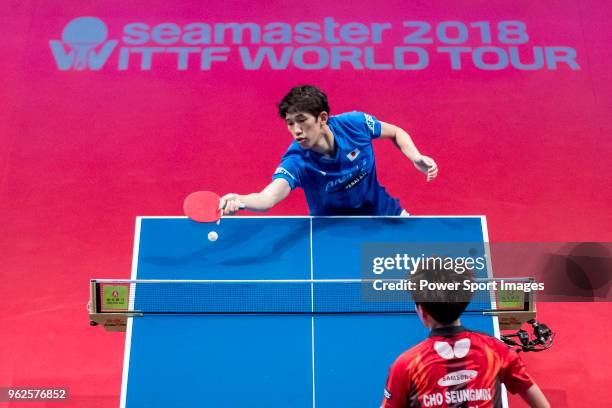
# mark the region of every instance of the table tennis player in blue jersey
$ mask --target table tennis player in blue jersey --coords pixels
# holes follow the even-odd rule
[[[373,138],[391,139],[400,150],[429,181],[436,178],[438,169],[434,160],[420,153],[408,133],[396,126],[380,121],[370,114],[354,111],[331,116],[326,95],[318,88],[306,85],[292,88],[279,104],[279,114],[285,121],[294,140],[284,155],[269,184],[261,192],[244,195],[231,193],[221,197],[220,206],[224,214],[234,214],[242,207],[252,211],[267,211],[288,196],[292,190],[299,187],[304,190],[311,215],[408,215],[401,206],[398,199],[391,196],[378,182],[372,143]]]

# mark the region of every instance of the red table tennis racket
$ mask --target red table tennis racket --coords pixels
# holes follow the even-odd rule
[[[214,222],[219,220],[222,214],[221,210],[218,209],[220,200],[220,196],[214,192],[208,191],[198,191],[190,194],[185,198],[183,205],[184,213],[191,219],[198,222]],[[244,203],[240,203],[240,208],[245,208]]]

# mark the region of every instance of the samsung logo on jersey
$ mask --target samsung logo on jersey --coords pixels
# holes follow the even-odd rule
[[[443,386],[445,387],[462,384],[466,383],[472,380],[477,376],[477,372],[473,370],[462,370],[446,374],[445,376],[439,379],[438,384],[439,386]]]

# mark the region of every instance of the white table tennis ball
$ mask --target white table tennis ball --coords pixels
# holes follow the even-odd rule
[[[217,232],[213,231],[212,231],[208,233],[208,240],[212,242],[216,241],[218,239],[218,235]]]

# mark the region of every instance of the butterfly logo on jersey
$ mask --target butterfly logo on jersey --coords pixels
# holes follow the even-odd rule
[[[449,360],[455,358],[462,358],[466,356],[470,350],[471,342],[469,338],[465,338],[457,341],[453,348],[448,342],[442,341],[435,341],[434,348],[438,355],[443,358]]]

